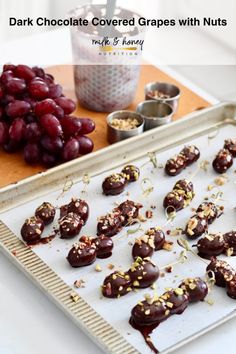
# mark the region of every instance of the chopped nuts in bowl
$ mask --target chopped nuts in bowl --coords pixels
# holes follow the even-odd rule
[[[144,131],[144,121],[143,117],[139,114],[135,112],[129,111],[117,111],[108,115],[107,120],[107,138],[110,143],[114,143],[140,134]]]

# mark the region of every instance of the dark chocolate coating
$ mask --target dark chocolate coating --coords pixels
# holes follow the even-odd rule
[[[227,233],[226,233],[223,235],[225,243],[225,249],[226,255],[227,253],[230,248],[230,255],[235,256],[236,254],[236,231],[232,231]]]
[[[93,263],[96,259],[96,247],[92,242],[87,239],[86,242],[79,242],[73,245],[73,246],[69,252],[67,258],[68,261],[72,267],[80,267],[89,265]]]
[[[208,228],[208,224],[207,219],[200,214],[196,214],[190,218],[186,226],[185,233],[187,237],[191,239],[195,239],[199,237],[206,232]]]
[[[159,277],[159,270],[158,268],[155,264],[148,260],[144,260],[140,258],[137,258],[133,264],[128,272],[129,276],[130,274],[131,283],[133,287],[142,288],[146,288],[152,285]]]
[[[133,259],[137,259],[135,258],[139,257],[143,259],[143,258],[150,257],[153,255],[155,246],[154,243],[154,238],[153,236],[143,235],[143,236],[135,240],[135,242],[132,249],[132,255]]]
[[[187,293],[189,300],[190,303],[204,300],[208,293],[208,287],[205,281],[198,277],[194,278],[188,278],[183,281],[180,285],[180,289],[181,288]]]
[[[41,237],[42,233],[44,229],[44,225],[43,221],[39,218],[35,216],[32,217],[27,219],[26,219],[21,229],[21,235],[24,241],[28,243],[33,243],[39,241]]]
[[[67,213],[73,212],[74,213],[80,216],[81,219],[86,223],[87,220],[89,215],[89,207],[86,201],[84,200],[79,199],[75,198],[72,198],[70,203],[68,205],[67,209]]]
[[[54,219],[56,211],[55,207],[50,203],[48,202],[44,202],[37,208],[35,212],[35,216],[39,218],[43,221],[44,225],[47,225],[51,223]]]
[[[197,246],[198,251],[198,255],[203,258],[209,259],[213,256],[217,256],[221,254],[225,249],[225,244],[224,239],[222,234],[218,233],[219,234],[211,234],[207,235],[198,241]]]
[[[236,276],[234,276],[234,278],[230,281],[226,282],[226,285],[227,295],[233,299],[236,299]]]
[[[112,175],[107,177],[103,182],[102,186],[103,192],[106,195],[116,195],[121,194],[124,190],[127,183],[127,181],[124,174],[120,173],[121,174],[116,173],[118,174],[112,174]]]
[[[176,314],[180,314],[184,312],[184,311],[187,307],[189,303],[189,299],[188,296],[184,290],[180,288],[176,288],[178,289],[172,289],[164,293],[161,297],[165,302],[170,311],[170,313],[171,315]]]
[[[227,139],[226,141],[225,139],[224,145],[224,149],[226,149],[231,153],[233,157],[236,157],[236,139]]]
[[[128,292],[132,291],[130,275],[129,277],[128,273],[127,273],[116,271],[111,274],[105,278],[104,283],[103,281],[102,292],[103,296],[110,298],[114,298],[126,295]]]
[[[164,207],[167,213],[176,212],[183,209],[185,206],[185,201],[183,196],[178,194],[178,192],[174,191],[170,192],[169,192],[164,199],[163,204]]]
[[[65,239],[71,238],[79,234],[83,225],[84,225],[84,221],[78,215],[74,213],[68,213],[68,214],[63,217],[63,218],[59,220],[59,228],[61,236],[61,238],[67,238]]]
[[[215,220],[215,219],[220,217],[223,213],[223,207],[221,207],[217,205],[212,202],[204,202],[200,204],[197,210],[197,213],[203,213],[204,217],[206,217],[208,222],[208,224],[212,224]]]
[[[233,157],[231,153],[227,149],[224,149],[220,150],[213,161],[212,165],[214,169],[216,172],[221,174],[226,172],[233,164]]]
[[[108,237],[111,237],[117,234],[122,228],[122,226],[124,222],[124,217],[122,216],[120,211],[116,209],[116,210],[111,213],[107,214],[104,216],[100,217],[97,226],[97,236],[104,235]]]
[[[154,237],[154,241],[155,251],[162,249],[165,242],[165,235],[163,231],[158,227],[151,227],[146,233],[146,235],[153,237]]]
[[[162,302],[158,300],[150,304],[146,301],[142,301],[142,302],[133,307],[131,314],[132,319],[137,325],[142,326],[148,326],[156,323],[158,324],[162,322],[167,319],[170,315],[170,309],[167,307],[165,302]]]
[[[67,215],[68,213],[68,204],[64,205],[63,204],[60,208],[60,219]]]
[[[186,160],[184,156],[180,154],[179,154],[170,159],[166,162],[165,169],[166,174],[170,176],[175,176],[181,173],[184,168],[185,170],[186,164]]]
[[[139,168],[133,165],[127,165],[122,169],[122,173],[124,174],[127,181],[128,182],[134,182],[138,180],[140,175],[140,171]]]
[[[195,146],[193,145],[189,145],[191,146],[186,146],[181,150],[180,154],[184,156],[185,157],[186,165],[189,165],[195,162],[199,159],[200,155],[200,153],[199,149]]]
[[[212,259],[206,269],[208,273],[208,271],[210,271],[214,273],[215,277],[215,284],[220,287],[224,287],[226,286],[226,282],[231,281],[235,275],[236,274],[234,269],[226,262],[222,260],[218,260],[217,258],[212,257]]]
[[[92,242],[95,244],[97,252],[97,258],[107,258],[111,256],[112,255],[113,245],[114,247],[112,239],[109,237],[104,236],[106,235],[101,235],[93,240]]]
[[[194,189],[192,182],[185,179],[177,181],[173,189],[173,191],[175,191],[180,195],[184,197],[185,203],[185,207],[190,204],[190,203],[194,197],[195,196]]]
[[[128,224],[132,224],[132,220],[137,219],[139,215],[139,209],[143,207],[142,204],[133,202],[134,201],[127,200],[126,201],[120,204],[117,208],[121,213],[124,218],[124,222],[121,224],[124,226]]]
[[[174,186],[173,190],[182,190],[187,194],[192,192],[193,194],[194,190],[193,184],[192,182],[185,179],[181,179],[183,180],[178,180]]]

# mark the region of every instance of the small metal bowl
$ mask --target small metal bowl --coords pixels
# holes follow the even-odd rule
[[[170,105],[166,103],[162,103],[155,100],[148,100],[138,104],[136,111],[143,117],[145,121],[145,125],[144,129],[147,130],[166,124],[170,123],[172,120],[173,112],[174,114],[173,109]]]
[[[145,99],[148,100],[154,100],[158,102],[163,102],[169,104],[173,109],[174,113],[177,111],[179,103],[180,95],[180,89],[176,86],[172,84],[161,82],[152,82],[154,83],[150,83],[145,86]],[[158,91],[165,95],[171,96],[168,98],[164,98],[160,97],[156,98],[149,94],[154,91]]]
[[[128,138],[133,137],[142,133],[144,129],[144,124],[145,122],[143,117],[139,114],[132,111],[123,110],[119,111],[116,111],[112,113],[107,116],[107,139],[109,143],[114,143]],[[136,128],[128,130],[124,130],[116,128],[111,125],[112,121],[115,118],[124,119],[124,120],[128,118],[135,118],[139,121],[140,125]]]

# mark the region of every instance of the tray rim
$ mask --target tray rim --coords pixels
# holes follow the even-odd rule
[[[175,138],[176,132],[182,135],[182,139],[190,137],[186,134],[180,132],[187,127],[192,130],[191,124],[196,125],[197,118],[203,123],[210,128],[211,124],[207,124],[208,116],[217,123],[227,120],[226,112],[233,109],[234,114],[231,118],[232,122],[236,119],[236,102],[224,102],[198,111],[195,111],[168,125],[164,125],[145,132],[138,136],[127,139],[99,150],[93,153],[55,167],[48,170],[26,178],[12,184],[0,188],[0,213],[7,210],[28,200],[25,196],[28,192],[29,187],[31,187],[31,193],[38,197],[48,193],[48,191],[55,191],[60,189],[69,179],[66,171],[72,171],[74,175],[73,181],[77,182],[82,179],[84,174],[92,170],[91,176],[99,174],[107,170],[141,157],[145,154],[142,149],[146,149],[146,151],[155,151],[167,149],[176,142],[182,140]],[[221,118],[217,117],[220,111],[223,117]],[[161,144],[156,144],[154,140],[159,140]],[[168,136],[168,132],[173,132],[171,137]],[[163,137],[170,139],[169,144]],[[130,151],[133,146],[135,152]],[[41,179],[42,186],[38,183]],[[153,148],[154,142],[156,145],[155,149]],[[80,172],[83,168],[85,172]],[[109,162],[112,158],[112,163]],[[92,164],[95,160],[95,165]],[[19,204],[19,197],[21,201]]]
[[[53,272],[50,267],[45,264],[32,250],[30,250],[34,256],[35,260],[30,265],[25,266],[23,262],[16,258],[12,251],[16,244],[22,255],[29,254],[29,248],[7,227],[0,221],[0,250],[22,271],[45,293],[49,296],[52,301],[66,314],[99,346],[107,353],[112,353],[121,354],[120,350],[115,348],[114,350],[108,346],[104,342],[99,336],[94,336],[87,325],[81,323],[79,316],[75,318],[71,313],[70,308],[67,307],[69,299],[68,297],[66,306],[62,303],[60,299],[55,298],[53,291],[44,287],[31,271],[39,266],[45,266],[47,270]],[[210,127],[212,123],[219,124],[231,123],[236,124],[236,103],[221,103],[221,104],[205,109],[199,112],[194,112],[179,121],[174,122],[171,126],[172,130],[180,129],[189,125],[198,117],[206,121],[210,118],[205,127],[201,127],[204,133]],[[220,320],[205,328],[193,335],[175,344],[166,350],[161,352],[161,354],[167,354],[186,344],[196,338],[208,332],[212,329],[236,316],[236,310],[235,310]],[[0,204],[4,202],[4,198],[8,192],[16,192],[20,185],[27,188],[32,182],[39,183],[43,176],[41,174],[22,180],[14,185],[10,185],[4,188],[4,190],[0,189]],[[116,333],[115,337],[119,338],[117,346],[122,345],[122,350],[128,346],[126,353],[135,354],[139,353],[132,345],[127,342],[125,338],[108,324]],[[167,132],[170,126],[165,126],[162,128],[157,128],[145,133],[147,137],[156,137]],[[123,148],[129,145],[135,145],[137,141],[144,140],[143,136],[132,138],[118,144]],[[117,148],[117,144],[99,151],[98,150],[97,155],[102,156],[108,151],[116,152]],[[59,167],[63,171],[71,166],[81,164],[81,158],[80,161],[73,161]],[[52,174],[54,175],[58,173],[58,166],[44,173],[47,176]],[[85,161],[93,161],[95,153],[93,155],[82,158]],[[227,109],[233,109],[233,116],[228,119]],[[68,287],[71,292],[74,290],[68,286],[61,280],[64,284],[68,296]],[[10,207],[4,210],[8,210],[20,204],[14,203]],[[168,148],[174,143],[170,144],[166,144],[165,147]],[[223,114],[219,118],[219,110]],[[72,305],[72,299],[68,304]],[[179,143],[181,139],[174,142]],[[90,310],[94,311],[89,305]],[[136,158],[140,157],[139,153]],[[18,198],[21,199],[21,194]],[[102,320],[107,323],[103,318]]]

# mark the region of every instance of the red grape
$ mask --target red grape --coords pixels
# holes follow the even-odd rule
[[[54,114],[58,119],[62,119],[64,116],[64,110],[59,106],[57,104],[54,112]]]
[[[24,100],[25,101],[29,103],[32,109],[34,109],[37,102],[36,100],[30,97],[25,97]]]
[[[6,85],[6,84],[10,78],[11,79],[14,78],[14,73],[10,70],[6,70],[8,71],[4,71],[1,76],[0,78],[0,82],[4,85]]]
[[[8,142],[9,138],[9,129],[8,125],[4,122],[0,122],[0,146],[6,144]]]
[[[45,72],[42,68],[35,66],[36,67],[32,67],[32,69],[35,73],[37,77],[44,78],[45,76]]]
[[[53,84],[54,80],[54,77],[50,74],[45,74],[44,80],[48,85]]]
[[[15,69],[15,75],[18,77],[23,79],[28,82],[29,81],[31,81],[36,75],[35,73],[29,66],[25,65],[17,65]]]
[[[49,93],[49,89],[48,86],[45,82],[37,80],[35,80],[35,79],[31,81],[28,88],[30,95],[34,98],[41,100],[47,98]]]
[[[76,158],[78,156],[79,152],[79,145],[78,141],[74,138],[70,138],[72,139],[68,140],[64,146],[62,154],[62,157],[64,161],[69,161]]]
[[[15,94],[19,94],[24,92],[26,88],[26,84],[25,80],[17,78],[12,78],[8,80],[5,86],[7,90],[8,93],[15,95]]]
[[[53,155],[47,152],[44,152],[42,155],[42,161],[45,165],[49,167],[54,166],[56,165],[57,161],[56,157]]]
[[[7,105],[5,110],[6,110],[7,115],[12,118],[18,117],[19,116],[23,116],[30,111],[31,108],[29,103],[24,101],[16,100]]]
[[[4,151],[5,151],[9,153],[13,153],[17,151],[22,147],[21,143],[18,142],[13,140],[10,140],[6,143],[5,143],[3,147]]]
[[[0,121],[1,121],[4,115],[4,112],[2,107],[0,105]]]
[[[3,107],[4,106],[5,106],[9,103],[14,101],[15,99],[13,95],[6,94],[2,99],[1,102]]]
[[[60,120],[61,126],[62,124],[63,133],[64,133],[66,137],[77,136],[81,129],[81,122],[76,118],[72,116],[66,116]]]
[[[55,109],[56,109],[56,105],[55,101],[49,98],[48,98],[44,100],[36,103],[35,108],[35,113],[37,116],[41,116],[48,113],[54,113]]]
[[[64,161],[69,161],[79,156],[79,154],[87,154],[93,150],[93,141],[84,135],[91,133],[95,128],[94,122],[88,118],[80,118],[70,115],[76,108],[75,102],[65,96],[61,85],[56,83],[53,75],[46,73],[41,67],[30,67],[26,65],[17,65],[5,64],[0,79],[0,144],[6,152],[14,152],[24,147],[24,160],[30,164],[42,161],[46,166],[53,166]]]
[[[26,162],[30,164],[34,164],[40,161],[40,155],[41,157],[39,146],[37,144],[33,143],[28,143],[24,148],[24,158]]]
[[[49,97],[53,99],[60,97],[62,93],[62,89],[61,85],[57,84],[51,84],[49,87]]]
[[[40,117],[40,123],[43,128],[48,135],[52,137],[56,137],[62,135],[62,129],[61,125],[59,121],[54,115],[50,114],[46,114]]]
[[[21,142],[23,140],[25,132],[26,126],[24,120],[21,118],[16,118],[11,125],[9,129],[9,135],[11,139],[17,142]]]
[[[79,118],[80,121],[82,126],[80,131],[81,135],[89,134],[89,133],[93,132],[95,128],[95,124],[93,120],[89,118]]]
[[[3,67],[3,72],[10,70],[14,72],[14,71],[16,67],[15,65],[11,64],[5,64]]]
[[[2,88],[0,86],[0,100],[4,95],[4,93]]]
[[[30,142],[36,142],[40,139],[41,135],[41,130],[39,124],[36,122],[32,122],[27,125],[25,131],[25,139]]]
[[[24,119],[27,124],[31,123],[36,122],[38,121],[37,117],[32,113],[27,113],[29,114],[25,115]]]
[[[75,110],[76,106],[74,101],[68,98],[64,97],[60,97],[56,99],[55,98],[56,103],[63,109],[65,114],[69,114],[73,112]]]
[[[44,135],[41,139],[41,146],[46,150],[51,153],[56,154],[60,152],[62,150],[63,146],[63,142],[61,138],[59,137],[52,138],[46,135]]]
[[[82,135],[77,137],[77,141],[79,142],[79,153],[83,155],[87,154],[93,151],[94,146],[93,141],[88,137]]]

